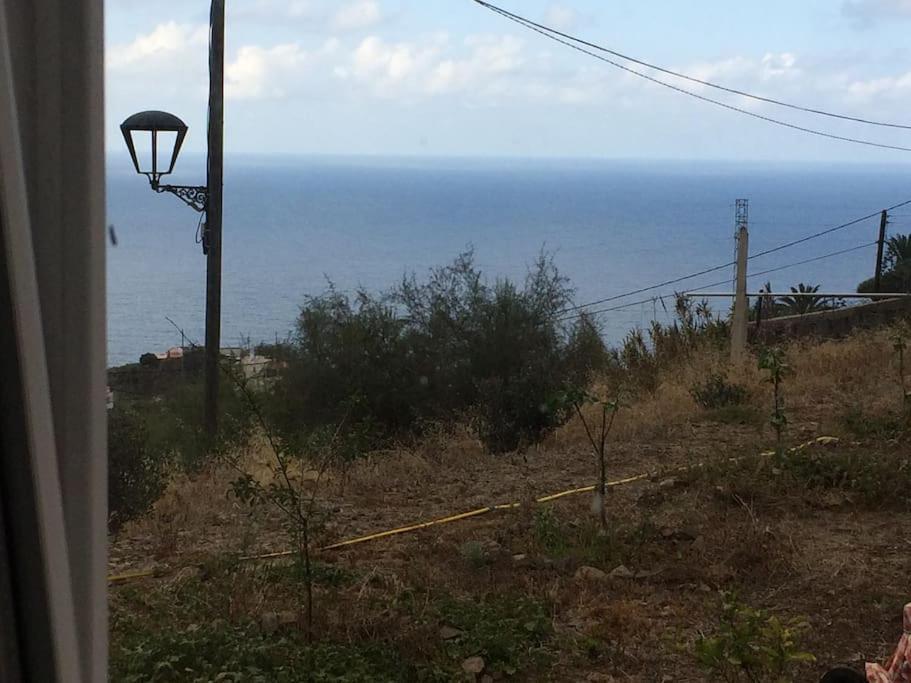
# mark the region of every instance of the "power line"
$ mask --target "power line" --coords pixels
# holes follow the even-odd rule
[[[760,114],[708,97],[650,76],[565,40],[542,29],[522,18],[480,0],[473,1],[508,19],[559,43],[597,59],[617,68],[664,87],[699,100],[760,120],[780,126],[820,137],[867,146],[898,151],[911,152],[911,147],[886,144],[858,138],[843,136],[798,125]]]
[[[770,269],[754,273],[748,274],[748,278],[758,277],[781,271],[802,265],[811,263],[876,246],[878,242],[875,241],[865,244],[837,251]],[[699,290],[728,284],[730,280],[725,280],[709,284],[698,286]]]
[[[614,301],[682,282],[707,274],[719,271],[732,266],[736,263],[732,261],[691,274],[669,280],[650,286],[641,288],[613,296],[568,307],[560,311],[559,315]],[[766,250],[748,257],[748,260],[753,260],[818,238],[850,227],[867,220],[880,216],[881,211],[877,211],[870,214],[812,234],[807,236]],[[911,204],[911,198],[885,209],[888,212]]]
[[[795,104],[755,94],[707,81],[648,62],[574,36],[526,18],[482,0],[474,0],[479,4],[505,17],[524,24],[530,28],[534,27],[541,30],[642,66],[701,85],[754,100],[803,112],[869,125],[900,129],[911,130],[911,125],[883,122],[840,114]]]
[[[865,216],[822,231],[813,234],[775,247],[750,256],[750,260],[754,259],[789,248],[852,226],[867,220],[880,216],[882,212],[877,211]],[[895,209],[911,204],[911,200],[906,200],[884,210],[888,213]]]
[[[696,273],[665,281],[660,283],[621,294],[594,301],[568,307],[559,312],[558,314],[568,313],[592,306],[610,302],[638,294],[675,284],[733,266],[736,263],[732,261],[728,263],[703,270]]]
[[[755,273],[749,274],[748,279],[762,276],[838,256],[854,252],[878,245],[877,241],[868,243],[810,258]],[[660,296],[654,296],[643,300],[602,309],[578,311],[557,319],[558,322],[574,319],[587,315],[597,315],[609,312],[617,311],[654,302],[672,294],[667,294]],[[729,279],[698,286],[699,290],[730,284]]]
[[[653,296],[649,298],[634,302],[597,310],[589,310],[579,311],[556,319],[556,322],[560,322],[578,318],[588,315],[597,315],[609,312],[627,309],[653,302],[664,297]]]

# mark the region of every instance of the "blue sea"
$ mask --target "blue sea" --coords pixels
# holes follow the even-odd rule
[[[471,247],[487,277],[521,279],[542,248],[554,253],[557,266],[573,281],[578,304],[601,299],[731,261],[734,253],[734,206],[736,198],[750,199],[751,254],[911,199],[911,166],[889,166],[546,160],[320,158],[238,158],[227,159],[225,178],[223,302],[223,346],[287,337],[305,296],[322,293],[330,281],[343,291],[387,289],[407,272],[425,273]],[[195,241],[198,215],[172,195],[155,195],[126,159],[114,154],[108,161],[108,222],[114,226],[118,244],[108,249],[108,358],[111,365],[136,361],[142,352],[163,350],[182,341],[170,319],[200,343],[204,335],[205,259]],[[776,291],[798,282],[818,283],[827,291],[853,291],[859,281],[873,275],[875,249],[871,248],[750,280],[751,291],[770,279]],[[756,272],[876,240],[877,218],[751,262],[751,271]],[[630,328],[668,317],[660,299],[599,316],[606,338],[617,342]],[[733,274],[727,270],[606,305],[612,306],[718,282]],[[189,158],[170,182],[199,185],[204,177],[203,160]],[[896,212],[890,231],[911,233],[911,206]],[[730,292],[730,283],[714,289]]]

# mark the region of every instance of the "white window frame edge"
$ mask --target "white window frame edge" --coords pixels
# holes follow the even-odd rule
[[[31,349],[30,353],[19,353],[20,367],[25,403],[27,448],[31,461],[39,525],[37,536],[42,548],[53,650],[57,674],[74,683],[82,683],[84,669],[80,661],[67,538],[55,440],[43,327],[40,312],[38,287],[20,136],[7,21],[7,0],[0,0],[0,213],[5,230],[2,247],[5,251],[9,272],[14,334],[20,350]]]

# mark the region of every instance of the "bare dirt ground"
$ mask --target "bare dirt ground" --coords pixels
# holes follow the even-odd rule
[[[491,667],[458,680],[495,680],[510,673],[513,680],[598,681],[713,681],[693,656],[693,641],[717,628],[722,592],[735,592],[741,602],[786,618],[805,617],[808,623],[801,647],[817,660],[797,667],[792,680],[814,681],[828,667],[886,658],[900,635],[900,610],[911,598],[911,508],[891,468],[911,468],[911,445],[906,438],[875,429],[882,416],[898,413],[897,380],[890,357],[889,333],[883,330],[836,342],[795,345],[788,351],[794,374],[786,382],[789,446],[824,436],[840,437],[836,445],[808,447],[818,459],[847,458],[874,463],[861,483],[850,472],[842,482],[780,472],[762,452],[774,442],[768,423],[769,389],[751,365],[728,375],[749,388],[749,404],[735,415],[702,410],[691,399],[688,387],[722,362],[709,354],[667,377],[653,394],[639,396],[622,410],[610,448],[610,480],[651,472],[652,478],[612,489],[607,502],[612,529],[606,539],[598,534],[588,493],[537,506],[533,498],[595,483],[595,460],[578,423],[571,423],[547,442],[522,454],[492,458],[467,433],[443,431],[414,447],[372,456],[343,475],[330,472],[316,492],[323,520],[315,542],[320,545],[502,503],[523,502],[521,507],[316,554],[316,561],[343,571],[351,580],[318,584],[315,598],[317,633],[334,642],[382,642],[423,661],[437,658],[446,638],[432,604],[450,597],[482,601],[526,596],[546,605],[551,626],[542,648],[548,655],[508,673]],[[150,516],[124,528],[111,544],[111,574],[155,568],[159,575],[112,585],[115,648],[122,639],[121,617],[138,615],[178,629],[205,618],[241,622],[287,608],[292,594],[249,561],[216,582],[218,598],[207,597],[202,607],[173,603],[184,582],[205,580],[220,559],[287,550],[288,538],[279,515],[264,508],[250,509],[228,494],[233,472],[215,469],[193,477],[178,477]],[[249,457],[248,466],[268,478],[269,450],[260,444]],[[705,463],[686,474],[670,470]],[[737,465],[718,464],[745,455]]]

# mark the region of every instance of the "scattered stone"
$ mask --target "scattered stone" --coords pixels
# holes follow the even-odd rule
[[[630,579],[635,578],[635,574],[628,568],[624,565],[620,565],[610,572],[609,576],[612,578],[617,578]]]
[[[496,541],[492,539],[487,539],[481,542],[482,547],[491,555],[501,554],[503,551],[501,544]]]
[[[634,573],[634,578],[639,579],[645,579],[650,578],[662,573],[663,569],[659,568],[658,569],[648,570],[641,570]]]
[[[660,532],[663,539],[673,541],[692,541],[697,537],[692,531],[685,529],[676,529],[672,527],[663,527]]]
[[[474,656],[466,659],[462,662],[461,667],[465,673],[478,675],[482,673],[486,665],[484,659],[479,656]]]
[[[597,568],[589,566],[581,566],[576,572],[574,576],[575,580],[588,581],[603,581],[609,576],[603,571]]]
[[[527,559],[527,555],[525,554],[516,554],[512,556],[513,561],[517,563],[521,563],[525,561]]]
[[[658,490],[666,490],[674,488],[678,485],[678,479],[673,477],[662,480],[658,485]]]
[[[827,490],[821,497],[821,502],[824,507],[831,508],[837,508],[841,507],[847,503],[851,502],[851,496],[847,493],[843,491],[831,490]]]
[[[276,632],[279,627],[278,615],[274,612],[265,612],[260,617],[260,626],[263,632],[270,635]]]
[[[290,626],[298,624],[298,616],[295,612],[291,611],[282,611],[277,614],[277,617],[279,626]]]
[[[444,625],[440,630],[440,637],[444,640],[451,640],[457,638],[463,634],[463,631],[452,626]]]
[[[206,567],[198,566],[186,566],[179,569],[175,575],[175,582],[186,580],[193,577],[198,577],[205,581],[209,577],[209,573]],[[167,569],[156,567],[154,576],[166,576],[167,573]]]

